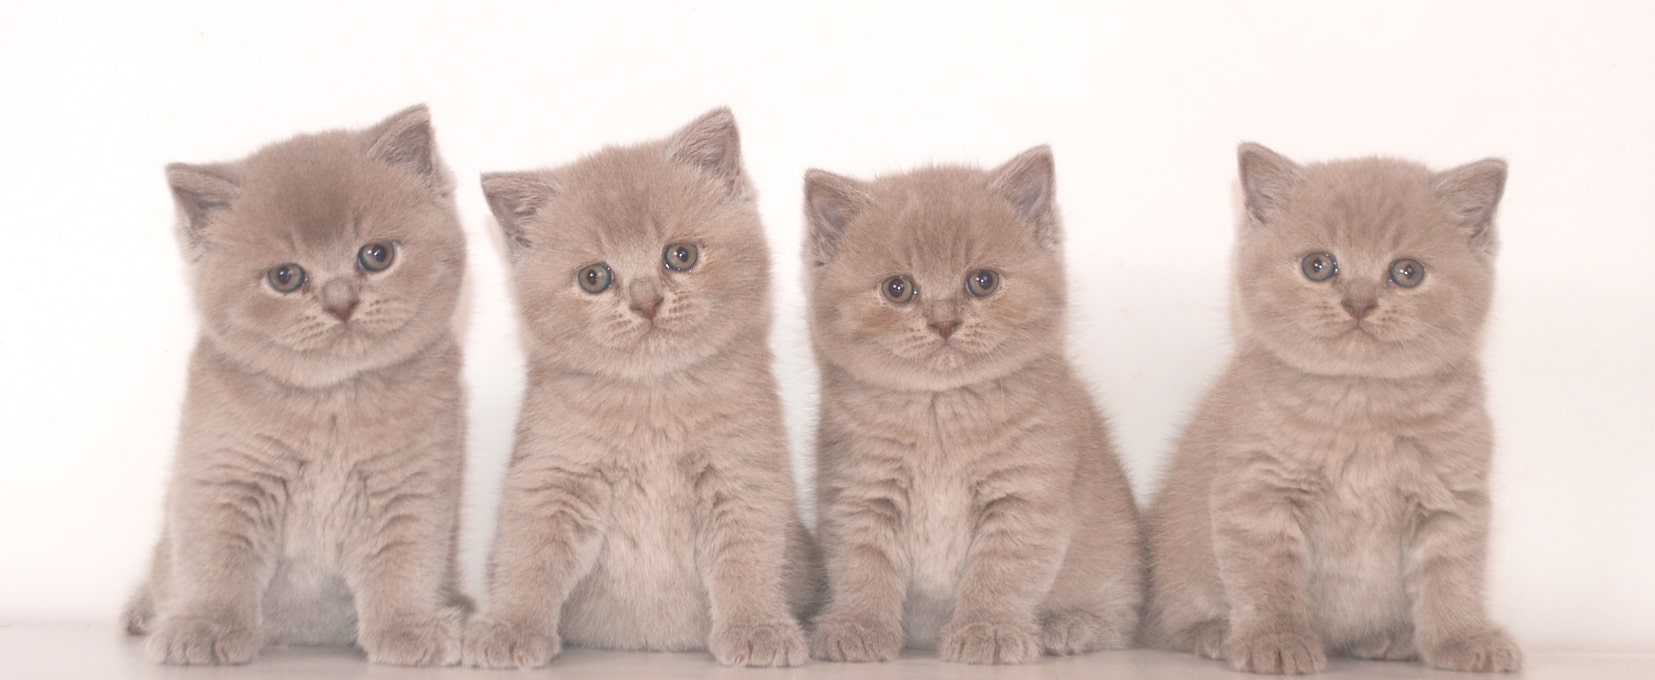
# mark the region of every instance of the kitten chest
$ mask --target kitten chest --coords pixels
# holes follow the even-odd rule
[[[1409,625],[1411,608],[1402,576],[1410,516],[1405,489],[1418,454],[1393,436],[1379,433],[1346,434],[1327,437],[1322,443],[1329,455],[1322,475],[1323,486],[1304,510],[1308,554],[1307,587],[1315,626],[1330,645],[1359,642],[1380,633]]]
[[[959,423],[932,413],[917,422],[926,423],[909,470],[908,514],[902,537],[909,564],[909,589],[904,608],[905,629],[911,645],[922,649],[934,646],[938,630],[952,617],[959,582],[966,566],[972,542],[975,521],[970,481],[963,461],[974,458],[975,439],[962,438]]]

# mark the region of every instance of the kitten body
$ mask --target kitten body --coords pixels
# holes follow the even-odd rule
[[[665,141],[605,150],[565,167],[546,171],[484,175],[483,186],[510,246],[515,284],[529,343],[528,385],[490,564],[490,607],[468,627],[465,659],[484,667],[543,666],[564,643],[610,649],[709,650],[722,664],[795,665],[808,658],[797,619],[815,600],[814,545],[798,518],[777,385],[771,373],[769,264],[763,231],[741,163],[737,127],[728,110],[706,114]]]
[[[1520,650],[1485,614],[1482,591],[1489,509],[1487,471],[1493,442],[1476,350],[1492,294],[1493,215],[1503,189],[1505,164],[1494,159],[1435,174],[1416,164],[1371,158],[1302,167],[1257,145],[1242,145],[1239,158],[1249,214],[1238,243],[1235,293],[1236,355],[1188,428],[1148,517],[1153,571],[1146,639],[1153,645],[1227,660],[1240,671],[1302,674],[1324,669],[1326,652],[1376,659],[1417,659],[1452,670],[1513,671],[1520,665]],[[1325,253],[1337,262],[1328,279],[1317,282],[1305,257]],[[1391,269],[1406,259],[1421,264],[1424,280],[1390,279]]]
[[[833,661],[871,661],[893,659],[904,645],[935,648],[943,659],[979,663],[1018,663],[1045,653],[1068,654],[1126,646],[1135,635],[1142,585],[1139,532],[1130,488],[1111,446],[1106,424],[1064,355],[1066,290],[1050,151],[1041,146],[992,171],[943,166],[864,182],[812,170],[806,177],[806,210],[811,226],[807,279],[811,326],[822,378],[817,474],[820,532],[829,575],[829,602],[814,625],[812,654]]]
[[[246,663],[266,644],[359,644],[375,662],[442,665],[458,661],[462,615],[470,603],[458,592],[454,548],[463,458],[461,355],[449,328],[463,274],[464,244],[426,110],[418,105],[369,130],[304,135],[227,164],[167,168],[180,211],[180,241],[191,268],[203,330],[190,364],[186,400],[160,541],[148,580],[133,597],[125,616],[129,632],[149,635],[148,654],[159,662],[191,664]],[[271,270],[297,264],[304,272],[288,272],[294,290],[279,292]],[[367,266],[359,261],[370,243],[383,248]]]

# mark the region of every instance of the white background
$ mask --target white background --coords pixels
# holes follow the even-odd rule
[[[268,3],[149,7],[158,3],[7,2],[0,10],[0,483],[0,624],[37,620],[113,621],[155,538],[194,324],[172,235],[164,162],[229,160],[300,131],[367,125],[415,101],[430,103],[471,244],[464,317],[471,424],[463,561],[476,592],[523,378],[514,312],[507,303],[499,244],[475,181],[478,172],[564,163],[603,145],[660,137],[717,104],[734,107],[776,262],[777,348],[797,466],[807,475],[815,375],[802,323],[799,278],[801,172],[812,165],[862,177],[938,160],[995,164],[1036,143],[1055,146],[1074,291],[1073,355],[1109,412],[1142,501],[1188,412],[1226,360],[1228,256],[1237,210],[1233,147],[1255,139],[1303,161],[1380,152],[1443,167],[1497,154],[1510,160],[1498,301],[1485,352],[1498,433],[1491,608],[1530,649],[1655,651],[1655,362],[1652,358],[1655,245],[1655,10],[1647,3],[1120,3],[933,5],[755,3],[752,7],[594,2],[486,7]]]

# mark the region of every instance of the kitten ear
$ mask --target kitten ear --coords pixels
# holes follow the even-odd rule
[[[166,166],[166,175],[178,212],[177,232],[181,246],[192,261],[205,252],[207,243],[206,229],[216,213],[228,207],[240,194],[237,174],[230,165],[193,165],[174,163]]]
[[[1495,212],[1502,197],[1507,174],[1507,165],[1505,160],[1490,158],[1468,164],[1437,174],[1433,179],[1433,188],[1452,212],[1460,227],[1466,230],[1472,246],[1487,253],[1492,252],[1496,244],[1493,224]]]
[[[499,173],[486,173],[481,176],[481,185],[487,202],[500,226],[510,251],[514,256],[531,245],[527,235],[527,225],[555,192],[555,188],[538,173],[503,172]]]
[[[439,191],[446,192],[450,187],[437,155],[435,138],[428,108],[423,104],[417,104],[394,114],[363,134],[369,159],[404,169],[423,179]]]
[[[672,135],[668,143],[668,155],[673,161],[691,166],[724,183],[731,198],[746,197],[749,188],[742,165],[739,133],[734,116],[727,107],[721,107],[706,113]]]
[[[1055,246],[1061,238],[1055,206],[1055,164],[1050,146],[1042,145],[1027,150],[991,172],[990,190],[1012,204],[1020,216],[1036,227],[1036,242],[1046,247]]]
[[[1259,144],[1248,142],[1240,144],[1237,151],[1240,181],[1244,192],[1246,208],[1252,220],[1260,224],[1266,222],[1265,215],[1280,207],[1288,191],[1297,184],[1302,176],[1302,168],[1291,160]]]
[[[805,176],[805,209],[811,229],[809,247],[814,258],[818,264],[831,260],[836,250],[837,243],[847,230],[848,226],[872,201],[862,182],[817,169],[809,169]]]

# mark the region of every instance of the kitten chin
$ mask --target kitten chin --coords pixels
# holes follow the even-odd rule
[[[789,666],[805,662],[806,648],[797,617],[811,612],[820,580],[814,544],[798,517],[777,385],[771,374],[769,268],[764,234],[741,161],[738,131],[730,111],[719,108],[663,140],[629,147],[610,147],[558,169],[484,174],[482,187],[508,243],[531,369],[491,558],[491,607],[468,627],[464,655],[467,664],[483,667],[535,667],[548,663],[566,643],[611,649],[706,650],[726,665]]]
[[[1493,291],[1494,216],[1504,185],[1505,163],[1489,159],[1439,173],[1408,162],[1371,158],[1301,166],[1263,147],[1246,143],[1238,152],[1247,213],[1239,241],[1235,284],[1237,352],[1187,428],[1147,518],[1152,568],[1146,639],[1152,645],[1227,660],[1236,670],[1299,674],[1324,670],[1328,653],[1378,659],[1417,659],[1435,667],[1466,671],[1511,671],[1521,667],[1521,652],[1511,638],[1488,619],[1482,595],[1489,514],[1487,476],[1493,443],[1476,350]]]
[[[806,175],[808,293],[812,338],[822,369],[817,481],[821,534],[832,598],[814,624],[812,653],[835,662],[894,659],[905,644],[933,648],[945,660],[975,663],[1021,663],[1040,655],[1124,648],[1136,634],[1142,583],[1138,525],[1131,491],[1110,443],[1108,428],[1063,353],[1065,293],[1060,226],[1053,198],[1054,168],[1049,149],[1040,146],[991,171],[957,167],[927,168],[866,182],[814,170]]]
[[[464,243],[426,109],[416,105],[367,130],[304,135],[266,147],[243,160],[211,165],[172,164],[166,171],[178,209],[180,246],[190,265],[203,332],[192,361],[162,533],[147,580],[133,597],[125,616],[129,632],[148,635],[148,655],[159,662],[190,665],[246,663],[266,644],[356,644],[375,662],[403,665],[444,665],[458,662],[467,599],[458,591],[455,549],[464,440],[459,349],[448,330],[463,275]]]

